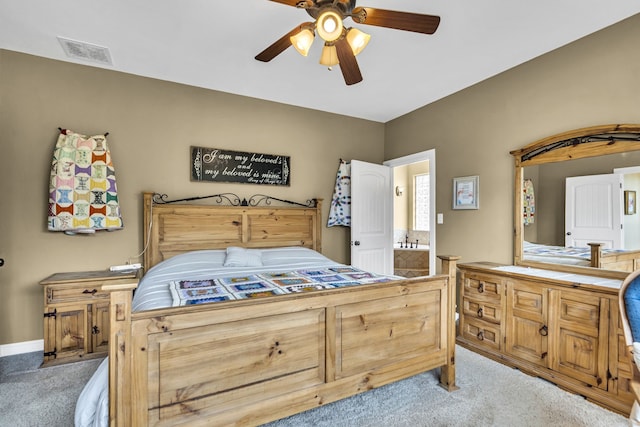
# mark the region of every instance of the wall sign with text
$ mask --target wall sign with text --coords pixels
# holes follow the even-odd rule
[[[224,182],[290,186],[290,157],[278,155],[243,152],[191,146],[191,181]]]

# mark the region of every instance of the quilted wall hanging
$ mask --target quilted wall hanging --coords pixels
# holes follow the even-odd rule
[[[48,230],[65,232],[69,234],[84,233],[94,233],[100,230],[117,230],[123,227],[118,199],[115,172],[106,138],[107,134],[88,137],[66,129],[61,129],[53,155],[49,188]]]
[[[327,227],[338,226],[343,226],[350,227],[351,223],[351,167],[350,162],[340,159],[333,195],[331,203]]]

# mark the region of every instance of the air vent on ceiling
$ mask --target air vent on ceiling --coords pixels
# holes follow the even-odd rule
[[[113,65],[108,48],[84,42],[69,39],[61,37],[58,37],[58,39],[68,57],[90,61],[108,65]]]

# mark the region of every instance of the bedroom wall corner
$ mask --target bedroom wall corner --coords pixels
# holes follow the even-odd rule
[[[640,58],[637,54],[637,42],[640,38],[640,13],[619,23],[562,47],[387,123],[385,146],[385,159],[391,159],[430,149],[436,149],[437,181],[436,210],[444,213],[444,224],[436,225],[438,253],[454,253],[462,256],[462,262],[485,261],[508,263],[513,262],[513,233],[514,162],[510,152],[536,140],[568,130],[603,124],[640,122]],[[471,175],[480,175],[480,210],[452,210],[452,178]],[[601,64],[617,64],[606,67]]]

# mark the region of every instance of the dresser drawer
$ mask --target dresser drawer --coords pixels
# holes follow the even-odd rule
[[[466,318],[472,318],[481,319],[493,323],[499,324],[502,319],[502,309],[500,305],[493,303],[466,297],[463,298],[463,311]]]
[[[479,345],[483,345],[496,350],[500,350],[500,344],[502,340],[500,326],[480,320],[465,317],[464,321],[461,325],[462,330],[461,333],[462,337],[469,341]]]
[[[464,294],[476,300],[493,301],[497,303],[501,300],[505,287],[504,281],[502,278],[494,276],[471,273],[463,275]]]
[[[101,290],[102,283],[87,283],[82,286],[75,285],[71,286],[48,286],[46,289],[46,293],[47,303],[53,303],[70,302],[95,298],[109,298],[110,294],[107,292]]]

